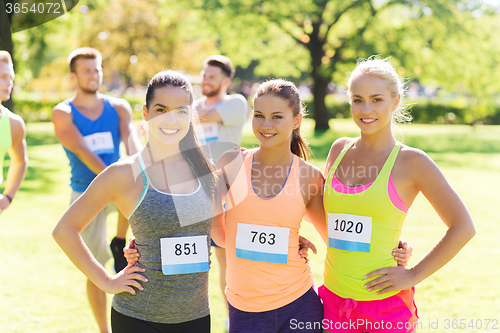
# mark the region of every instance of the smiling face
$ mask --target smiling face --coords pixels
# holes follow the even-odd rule
[[[200,85],[201,86],[203,95],[209,97],[215,96],[219,93],[221,89],[227,88],[229,84],[229,79],[224,73],[221,68],[214,66],[206,66],[202,72],[202,77],[203,75],[202,81]]]
[[[149,109],[143,106],[143,118],[148,121],[148,125],[150,134],[149,136],[150,140],[154,140],[162,144],[169,144],[167,145],[178,144],[185,137],[188,132],[191,120],[191,96],[184,88],[169,85],[154,89],[153,97],[149,103]]]
[[[382,130],[391,130],[392,112],[396,110],[400,100],[400,94],[392,98],[388,82],[376,76],[367,74],[363,74],[353,80],[349,89],[350,95],[349,94],[352,115],[355,122],[364,134],[374,134]]]
[[[13,66],[5,62],[0,62],[0,102],[9,100],[12,90],[13,86],[14,74]]]
[[[90,94],[95,94],[98,90],[102,82],[102,69],[100,61],[96,59],[80,58],[75,61],[75,72],[71,73],[72,79],[76,81],[78,88],[84,92]]]
[[[293,130],[299,127],[302,119],[302,113],[294,117],[293,111],[289,106],[287,102],[282,98],[273,94],[268,94],[257,97],[254,101],[254,108],[252,124],[254,134],[260,142],[260,146],[269,148],[283,145],[290,146]]]

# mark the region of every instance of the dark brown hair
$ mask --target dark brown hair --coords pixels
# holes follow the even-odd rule
[[[86,59],[97,59],[100,64],[102,61],[102,57],[99,51],[93,48],[87,47],[81,47],[83,48],[74,49],[76,50],[72,51],[68,57],[68,62],[70,69],[71,73],[76,73],[76,61],[81,58]]]
[[[193,127],[193,121],[191,121],[186,136],[180,141],[179,145],[182,155],[189,163],[194,174],[200,181],[209,197],[213,197],[215,190],[215,185],[216,177],[213,165],[209,161],[201,149]],[[155,90],[167,86],[179,87],[189,92],[190,103],[193,103],[193,90],[191,85],[185,76],[179,73],[170,70],[158,72],[150,81],[147,88],[146,97],[146,108],[149,110],[150,103],[153,98]]]
[[[234,76],[235,71],[232,63],[230,59],[227,57],[220,55],[212,55],[205,59],[203,63],[203,67],[210,66],[221,68],[222,72],[228,77],[232,80]]]
[[[300,114],[305,115],[305,111],[297,88],[293,82],[288,81],[281,79],[275,79],[266,82],[260,85],[254,97],[254,105],[255,103],[255,99],[263,95],[272,94],[281,98],[286,101],[293,112],[294,118]],[[300,124],[299,127],[292,132],[291,149],[292,153],[307,161],[310,154],[310,149],[305,139],[301,136],[300,129]]]

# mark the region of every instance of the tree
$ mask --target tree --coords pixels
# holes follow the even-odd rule
[[[454,4],[462,2],[458,0],[318,0],[294,0],[290,1],[280,0],[270,1],[234,0],[229,2],[224,0],[199,0],[195,2],[197,8],[206,12],[208,18],[219,17],[218,22],[222,22],[219,16],[224,15],[227,21],[241,20],[267,23],[263,26],[278,27],[281,33],[293,39],[295,43],[306,50],[309,58],[309,70],[313,83],[314,110],[313,115],[316,122],[316,130],[327,129],[330,116],[325,103],[326,89],[333,77],[344,77],[346,71],[352,67],[357,58],[379,53],[379,50],[391,50],[386,46],[392,42],[379,39],[380,31],[404,31],[407,26],[419,27],[422,17],[434,23],[441,21],[456,25],[455,14],[452,10]],[[425,46],[429,47],[429,40],[414,38],[421,45],[397,45],[401,49],[420,49]],[[282,59],[290,55],[277,49],[274,56]],[[269,33],[261,35],[261,38],[269,38]],[[255,25],[249,25],[247,29],[256,29]],[[404,62],[404,58],[395,60]],[[223,29],[219,30],[223,33],[227,32]]]
[[[199,26],[199,19],[187,10],[177,7],[174,1],[168,1],[145,0],[138,2],[123,0],[116,0],[110,3],[96,4],[96,9],[88,12],[83,25],[82,33],[79,39],[82,46],[87,45],[99,49],[103,55],[105,65],[105,77],[110,77],[119,73],[125,82],[125,88],[130,87],[137,83],[145,85],[152,76],[163,69],[175,69],[190,73],[199,73],[203,57],[215,51],[215,39],[194,38],[193,29]]]

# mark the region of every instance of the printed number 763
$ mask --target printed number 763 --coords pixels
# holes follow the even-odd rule
[[[273,233],[269,233],[269,236],[264,232],[251,231],[251,232],[253,235],[252,239],[252,243],[254,243],[256,239],[257,235],[258,235],[258,240],[260,244],[265,244],[266,242],[270,245],[274,245],[275,243],[275,239],[276,235]],[[268,240],[267,235],[269,238]]]

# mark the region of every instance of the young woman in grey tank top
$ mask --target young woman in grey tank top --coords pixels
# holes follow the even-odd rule
[[[113,331],[125,333],[130,332],[210,332],[210,322],[208,295],[208,279],[210,236],[221,243],[224,239],[220,200],[216,190],[217,177],[214,172],[213,167],[201,151],[193,129],[192,118],[192,87],[185,77],[172,71],[163,71],[154,76],[148,86],[143,112],[144,119],[148,122],[148,143],[139,153],[111,165],[95,178],[87,190],[65,213],[53,231],[53,237],[75,265],[97,286],[108,293],[114,294],[111,320]],[[141,257],[137,265],[127,268],[113,276],[92,256],[79,234],[110,201],[114,203],[121,212],[128,218]]]

